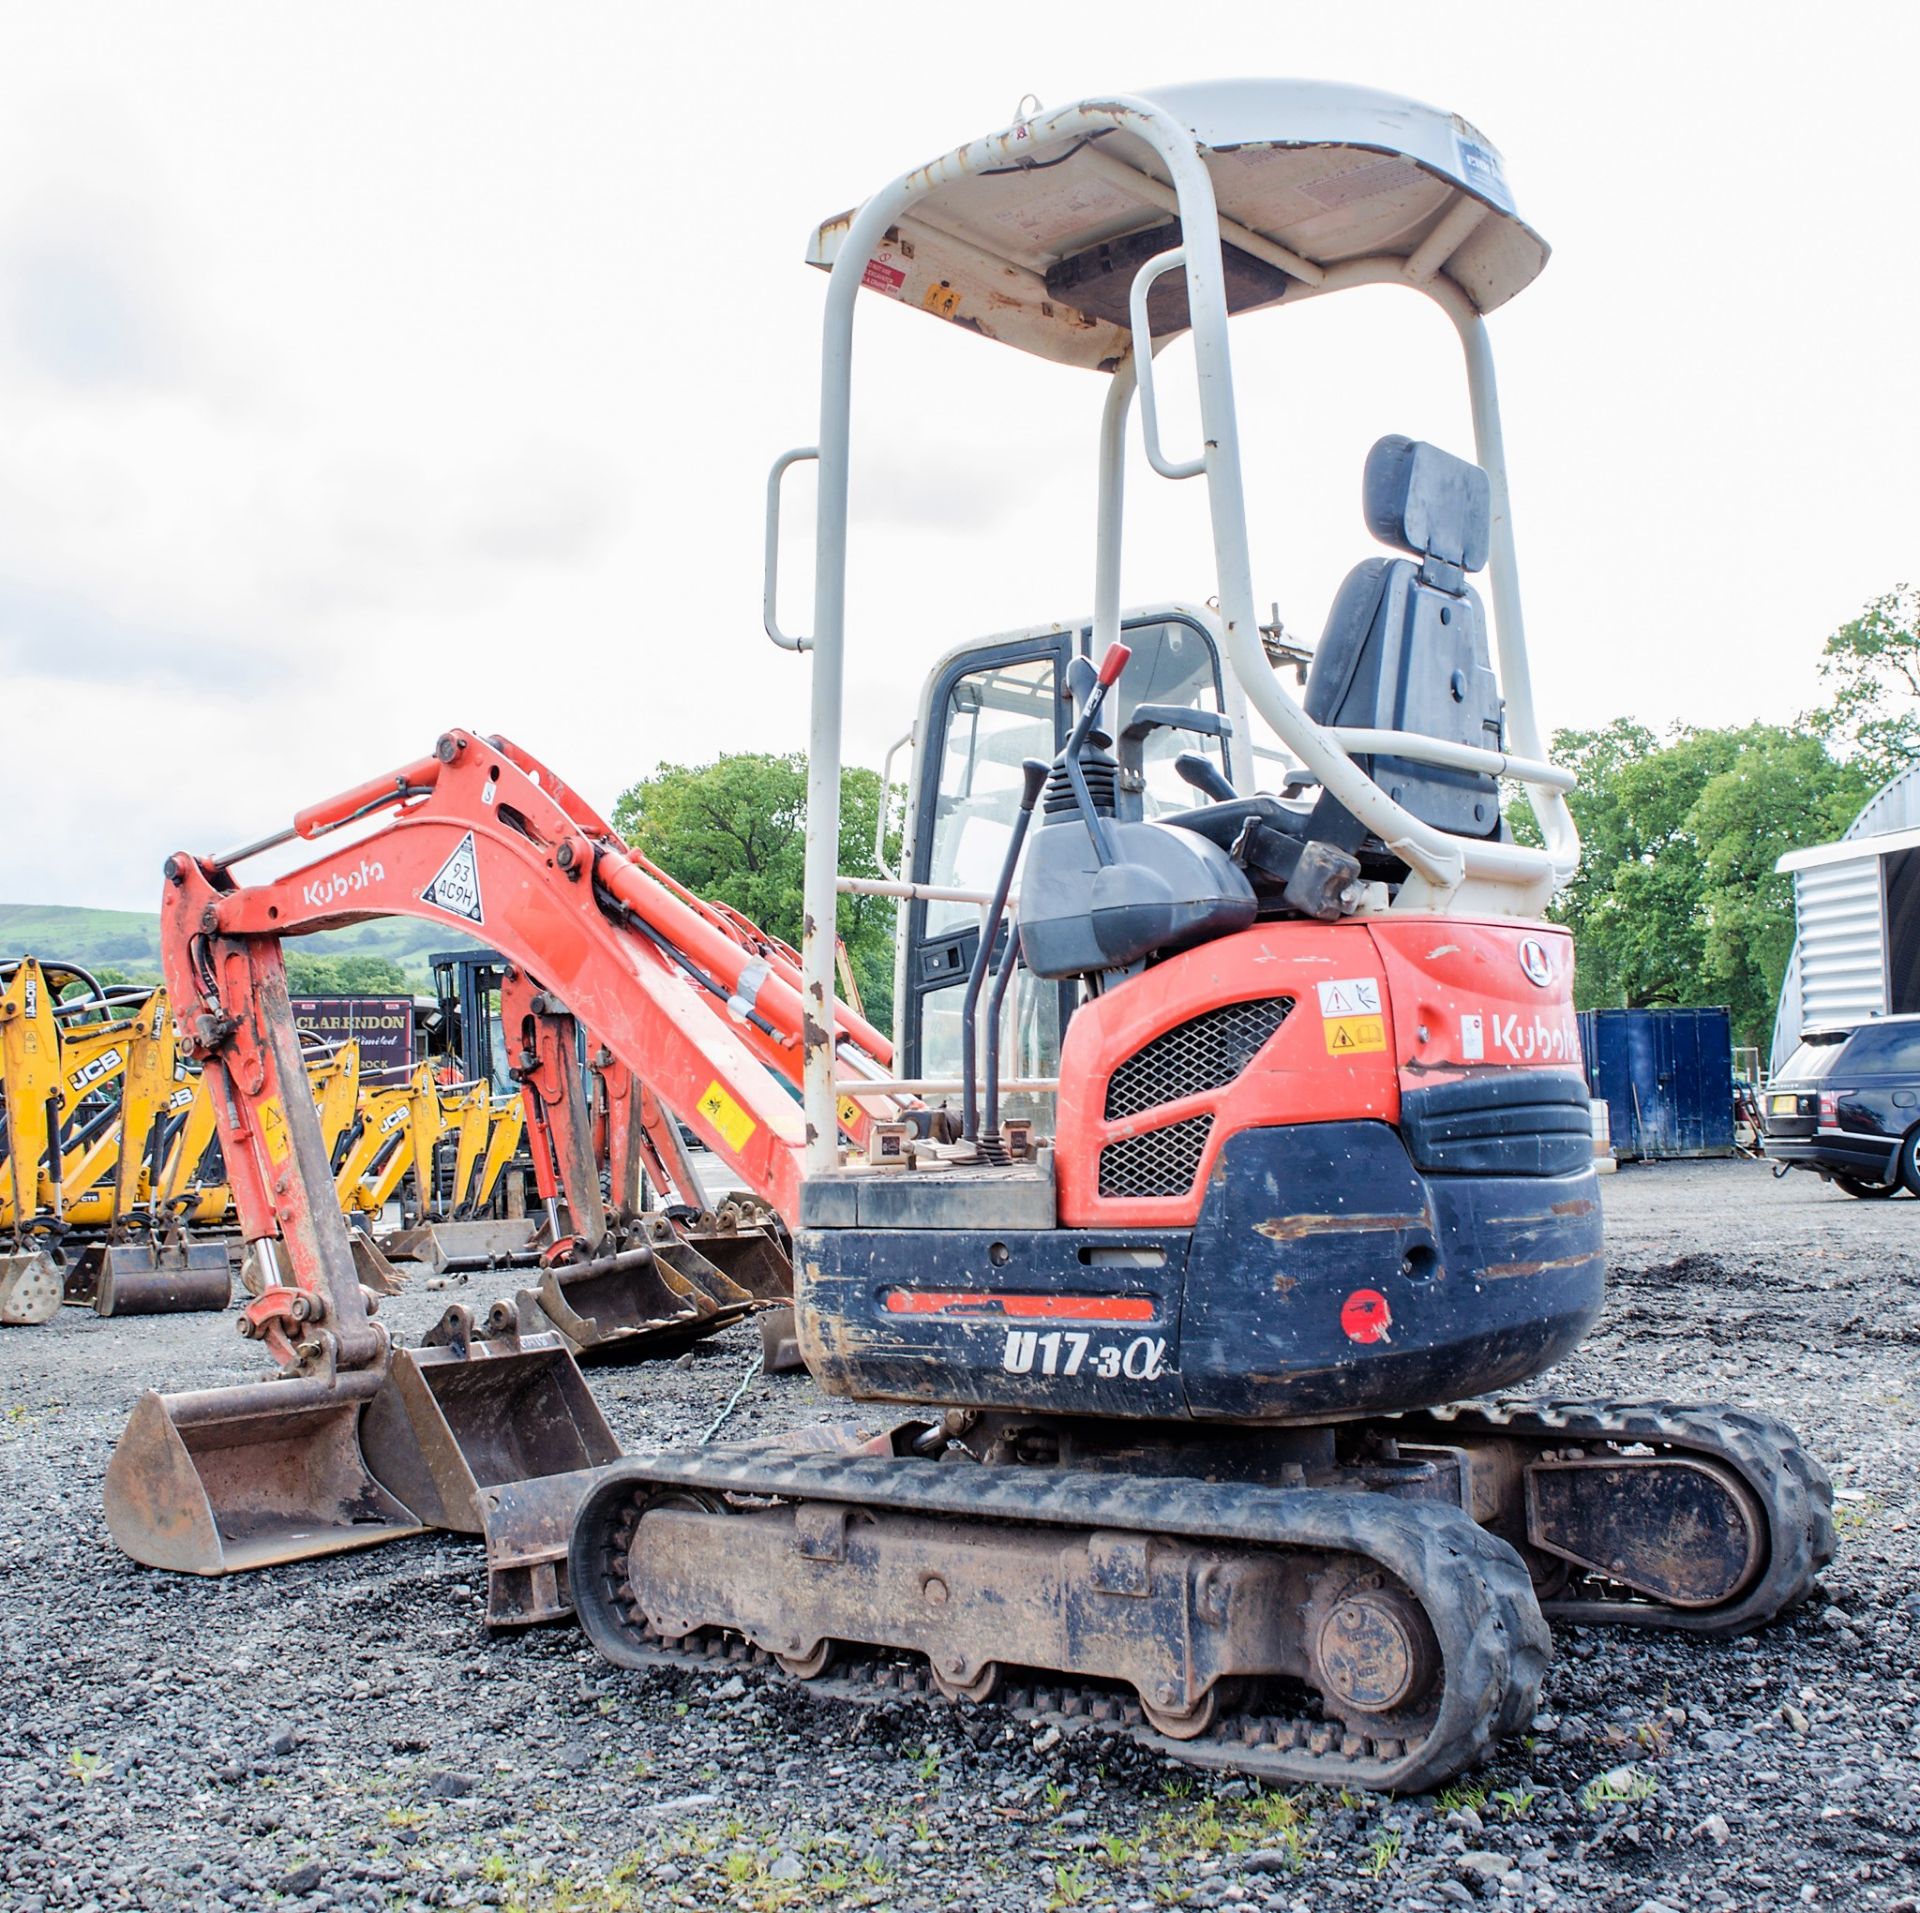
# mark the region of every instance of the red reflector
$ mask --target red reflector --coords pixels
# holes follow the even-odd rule
[[[1822,1092],[1819,1097],[1819,1121],[1822,1125],[1837,1126],[1838,1122],[1837,1106],[1838,1102],[1838,1092]]]
[[[1155,1317],[1155,1303],[1151,1297],[1015,1294],[998,1292],[893,1289],[886,1292],[883,1299],[886,1312],[899,1314],[972,1315],[1027,1321],[1151,1322]]]

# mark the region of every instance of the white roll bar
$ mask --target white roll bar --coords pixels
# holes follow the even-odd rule
[[[1558,774],[1545,764],[1532,702],[1491,353],[1479,314],[1438,268],[1475,223],[1461,213],[1407,259],[1363,260],[1320,269],[1289,254],[1287,269],[1303,264],[1292,298],[1392,280],[1433,297],[1456,323],[1466,357],[1478,461],[1488,474],[1492,498],[1490,577],[1501,680],[1517,755],[1484,754],[1535,788],[1544,848],[1457,838],[1410,814],[1360,770],[1340,737],[1312,722],[1276,679],[1264,654],[1253,590],[1230,356],[1219,214],[1208,166],[1192,133],[1150,100],[1119,96],[1076,103],[969,144],[893,180],[854,213],[832,262],[823,325],[804,932],[806,1174],[829,1170],[836,1160],[833,1001],[843,692],[853,322],[857,293],[873,253],[916,203],[947,183],[991,170],[1016,168],[1047,140],[1123,129],[1150,147],[1169,178],[1159,195],[1180,218],[1183,245],[1146,263],[1135,280],[1131,304],[1136,350],[1115,373],[1102,423],[1095,593],[1096,650],[1117,637],[1125,423],[1134,390],[1140,390],[1151,462],[1166,477],[1206,476],[1225,650],[1236,784],[1252,787],[1248,702],[1329,794],[1410,867],[1406,894],[1422,906],[1455,903],[1476,882],[1518,890],[1533,909],[1574,872],[1579,844]],[[1176,264],[1184,265],[1204,449],[1198,461],[1170,465],[1159,452],[1144,301],[1153,280]],[[809,642],[780,634],[773,609],[780,479],[798,451],[777,462],[769,481],[766,627],[775,641],[797,650]],[[1435,762],[1433,751],[1470,749],[1393,732],[1393,753]]]

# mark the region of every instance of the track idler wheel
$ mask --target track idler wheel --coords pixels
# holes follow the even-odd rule
[[[1327,1709],[1356,1730],[1376,1735],[1409,1733],[1409,1721],[1432,1711],[1428,1705],[1443,1661],[1428,1618],[1405,1590],[1376,1575],[1322,1586],[1309,1607],[1307,1630],[1307,1672]]]

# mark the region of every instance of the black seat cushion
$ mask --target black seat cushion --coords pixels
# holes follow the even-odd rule
[[[1310,670],[1303,706],[1314,722],[1332,728],[1404,731],[1494,750],[1502,746],[1502,707],[1490,662],[1482,607],[1464,574],[1485,562],[1490,524],[1490,489],[1479,468],[1424,442],[1394,436],[1381,439],[1367,457],[1362,508],[1375,535],[1412,555],[1399,558],[1371,557],[1354,568],[1338,591]],[[1501,824],[1494,778],[1383,755],[1359,754],[1356,760],[1396,801],[1428,824],[1470,837],[1494,837]],[[1362,851],[1367,833],[1325,793],[1316,805],[1310,834],[1350,850]]]
[[[1427,443],[1392,434],[1377,441],[1367,457],[1363,479],[1363,513],[1369,529],[1380,542],[1417,556],[1432,556],[1468,572],[1478,571],[1487,561],[1491,517],[1490,484],[1483,469]]]

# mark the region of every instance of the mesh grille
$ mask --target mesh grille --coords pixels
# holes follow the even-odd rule
[[[1100,1159],[1099,1193],[1103,1197],[1151,1197],[1174,1196],[1186,1193],[1194,1182],[1214,1118],[1205,1114],[1105,1146]]]
[[[1114,1121],[1189,1095],[1222,1087],[1236,1078],[1285,1020],[1295,1001],[1285,996],[1224,1005],[1196,1016],[1155,1038],[1121,1064],[1108,1081],[1105,1118]]]

